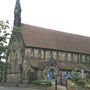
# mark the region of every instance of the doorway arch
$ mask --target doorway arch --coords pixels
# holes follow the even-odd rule
[[[47,76],[48,80],[55,79],[55,77],[58,73],[58,70],[54,67],[49,67],[47,71]]]

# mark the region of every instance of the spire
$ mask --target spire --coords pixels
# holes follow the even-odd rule
[[[14,13],[14,26],[16,27],[20,27],[21,25],[21,9],[20,0],[17,0],[16,3]]]

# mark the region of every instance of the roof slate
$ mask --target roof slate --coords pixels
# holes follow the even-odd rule
[[[22,24],[22,35],[25,46],[30,47],[44,48],[49,49],[61,50],[66,51],[72,52],[83,53],[90,54],[90,37],[82,36],[74,34],[67,33],[65,32],[57,31],[49,29],[39,27],[35,26],[28,25],[24,24]]]
[[[66,69],[70,70],[74,70],[75,69],[81,71],[82,69],[86,71],[87,69],[90,70],[90,65],[88,64],[84,64],[83,66],[80,64],[79,63],[67,62],[63,61],[65,62],[59,61],[58,62],[57,60],[56,65],[58,65],[59,69],[64,70],[68,70]],[[38,60],[34,61],[36,60],[31,60],[30,63],[31,66],[38,69],[42,70],[45,69],[46,66],[48,66],[49,60]]]

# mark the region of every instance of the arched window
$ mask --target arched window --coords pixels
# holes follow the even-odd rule
[[[14,67],[14,71],[17,72],[17,68],[18,60],[18,53],[16,51],[15,56],[15,62]]]
[[[31,49],[30,56],[32,58],[34,58],[34,49]]]
[[[71,61],[71,53],[68,53],[68,61]]]
[[[31,58],[30,53],[31,53],[31,49],[25,49],[25,57],[26,59]]]
[[[89,64],[90,62],[90,56],[88,54],[87,59],[87,64]]]
[[[80,53],[80,63],[82,63],[82,55]]]
[[[85,61],[86,56],[84,55],[82,55],[82,63],[86,63],[86,59]]]
[[[59,60],[59,52],[56,52],[56,59]]]
[[[57,60],[56,59],[56,51],[53,51],[53,59]]]
[[[53,53],[54,52],[50,51],[50,59],[54,58],[53,57]]]
[[[79,54],[77,54],[77,63],[79,63],[79,60],[80,58]]]
[[[73,53],[71,53],[71,62],[73,62]]]
[[[89,57],[88,64],[90,64],[90,55]]]
[[[61,61],[65,61],[65,52],[61,52],[61,58],[60,56],[61,60]]]
[[[12,54],[13,56],[11,62],[11,72],[15,72],[15,69],[16,65],[15,67],[16,59],[16,52],[13,52]]]
[[[44,59],[44,50],[41,50],[41,58]]]
[[[64,54],[65,53],[61,52],[59,54],[60,61],[64,61]]]
[[[88,57],[89,56],[85,55],[85,63],[89,62],[88,61]]]
[[[35,49],[34,52],[34,58],[37,59],[38,59],[39,55],[38,56],[39,49]]]
[[[77,54],[75,53],[73,53],[73,62],[77,62]]]
[[[69,54],[65,53],[65,61],[68,61],[68,55]]]
[[[50,52],[51,51],[47,50],[45,52],[45,59],[50,59]]]
[[[77,64],[78,62],[78,54],[75,54],[75,58],[76,56],[75,61]]]
[[[57,52],[59,53],[59,59],[57,60],[62,61],[62,53],[61,52]]]
[[[38,49],[38,57],[40,60],[42,55],[40,54],[42,54],[40,49],[39,51]]]

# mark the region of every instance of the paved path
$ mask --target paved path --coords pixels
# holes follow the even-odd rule
[[[57,90],[66,90],[66,88],[67,87],[63,86],[58,85],[57,88]]]
[[[42,89],[37,89],[25,88],[13,87],[0,87],[0,90],[40,90]]]

